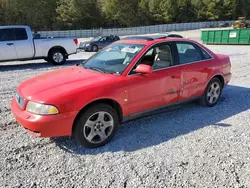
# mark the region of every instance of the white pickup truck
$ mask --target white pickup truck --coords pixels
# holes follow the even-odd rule
[[[39,39],[34,38],[30,26],[0,26],[0,62],[22,60],[43,59],[55,65],[61,65],[65,63],[69,55],[77,53],[78,43],[78,38],[37,38]]]

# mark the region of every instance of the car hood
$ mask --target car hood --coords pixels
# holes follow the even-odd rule
[[[113,79],[115,75],[105,74],[90,70],[88,70],[78,66],[71,66],[73,67],[64,68],[53,71],[43,74],[36,76],[25,81],[18,86],[18,90],[20,94],[26,98],[31,99],[38,95],[52,95],[54,96],[58,94],[68,92],[80,87],[84,87],[96,85],[101,84],[105,81]]]

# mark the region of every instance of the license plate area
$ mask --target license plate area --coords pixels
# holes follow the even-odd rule
[[[24,103],[25,101],[23,97],[21,97],[17,92],[15,96],[16,101],[20,108],[23,108],[24,107]]]

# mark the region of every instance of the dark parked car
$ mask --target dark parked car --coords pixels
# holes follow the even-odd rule
[[[116,41],[120,40],[121,39],[117,36],[115,35],[112,35],[108,36],[100,36],[95,38],[90,41],[85,42],[81,42],[79,46],[79,49],[83,49],[85,51],[93,52],[97,52],[99,50]]]
[[[220,23],[218,26],[219,28],[228,27],[229,27],[229,23]]]
[[[167,34],[167,37],[172,38],[182,38],[184,37],[178,34]]]

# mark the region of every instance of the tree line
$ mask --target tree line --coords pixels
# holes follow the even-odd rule
[[[250,16],[250,0],[0,0],[0,25],[7,25],[22,24],[31,26],[35,30],[51,30],[74,29],[80,29],[116,27],[125,27],[173,23],[177,23],[216,20],[231,20],[241,16],[249,18]]]

